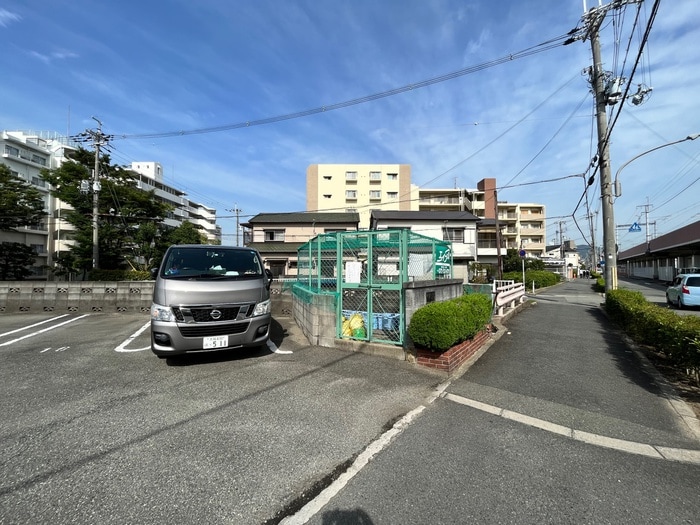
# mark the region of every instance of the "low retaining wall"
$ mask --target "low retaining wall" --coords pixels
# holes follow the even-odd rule
[[[106,282],[102,281],[58,282],[6,281],[0,283],[0,313],[28,313],[45,312],[68,313],[80,312],[125,313],[149,313],[155,281],[126,281]]]
[[[490,326],[476,335],[471,339],[463,342],[443,352],[437,352],[421,349],[416,349],[416,363],[423,366],[445,372],[449,374],[456,370],[479,351],[491,338],[492,330]]]

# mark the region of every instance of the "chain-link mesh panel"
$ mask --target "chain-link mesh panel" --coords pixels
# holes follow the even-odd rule
[[[317,293],[333,291],[338,294],[338,337],[403,344],[404,318],[405,307],[402,303],[402,289],[405,282],[410,281],[452,278],[452,252],[450,243],[417,234],[406,229],[337,232],[319,235],[298,249],[298,266],[299,282]]]

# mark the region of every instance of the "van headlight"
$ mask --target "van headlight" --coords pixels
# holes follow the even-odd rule
[[[254,309],[253,316],[259,316],[264,315],[270,313],[271,309],[271,302],[268,298],[268,300],[258,303]]]
[[[156,321],[169,322],[175,322],[176,320],[175,316],[171,308],[167,306],[159,305],[152,302],[151,309],[151,319]]]

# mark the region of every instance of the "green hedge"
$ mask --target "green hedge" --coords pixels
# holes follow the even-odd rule
[[[408,333],[414,343],[429,350],[444,351],[461,342],[472,338],[484,328],[486,324],[490,322],[493,308],[492,301],[490,295],[478,294],[470,294],[446,301],[429,303],[417,310],[411,318]]]
[[[530,290],[533,286],[537,289],[552,286],[562,281],[561,275],[550,271],[542,270],[527,270],[525,273],[525,288]],[[521,272],[514,271],[505,273],[503,275],[503,280],[512,280],[518,282],[522,282],[523,277]]]
[[[680,315],[669,309],[648,302],[641,292],[619,289],[606,292],[605,308],[610,318],[623,329],[636,342],[653,347],[667,356],[673,366],[686,370],[698,380],[700,376],[700,317],[689,315]]]
[[[98,269],[89,271],[89,280],[96,281],[139,281],[152,280],[150,272],[146,271],[122,270],[102,270]]]

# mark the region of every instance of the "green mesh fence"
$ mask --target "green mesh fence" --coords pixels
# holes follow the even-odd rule
[[[403,344],[404,323],[404,307],[401,290],[404,282],[452,278],[452,251],[450,243],[428,237],[403,229],[392,230],[337,232],[318,235],[298,249],[298,278],[293,290],[299,300],[311,301],[313,294],[335,293],[336,297],[337,336],[352,339]]]

